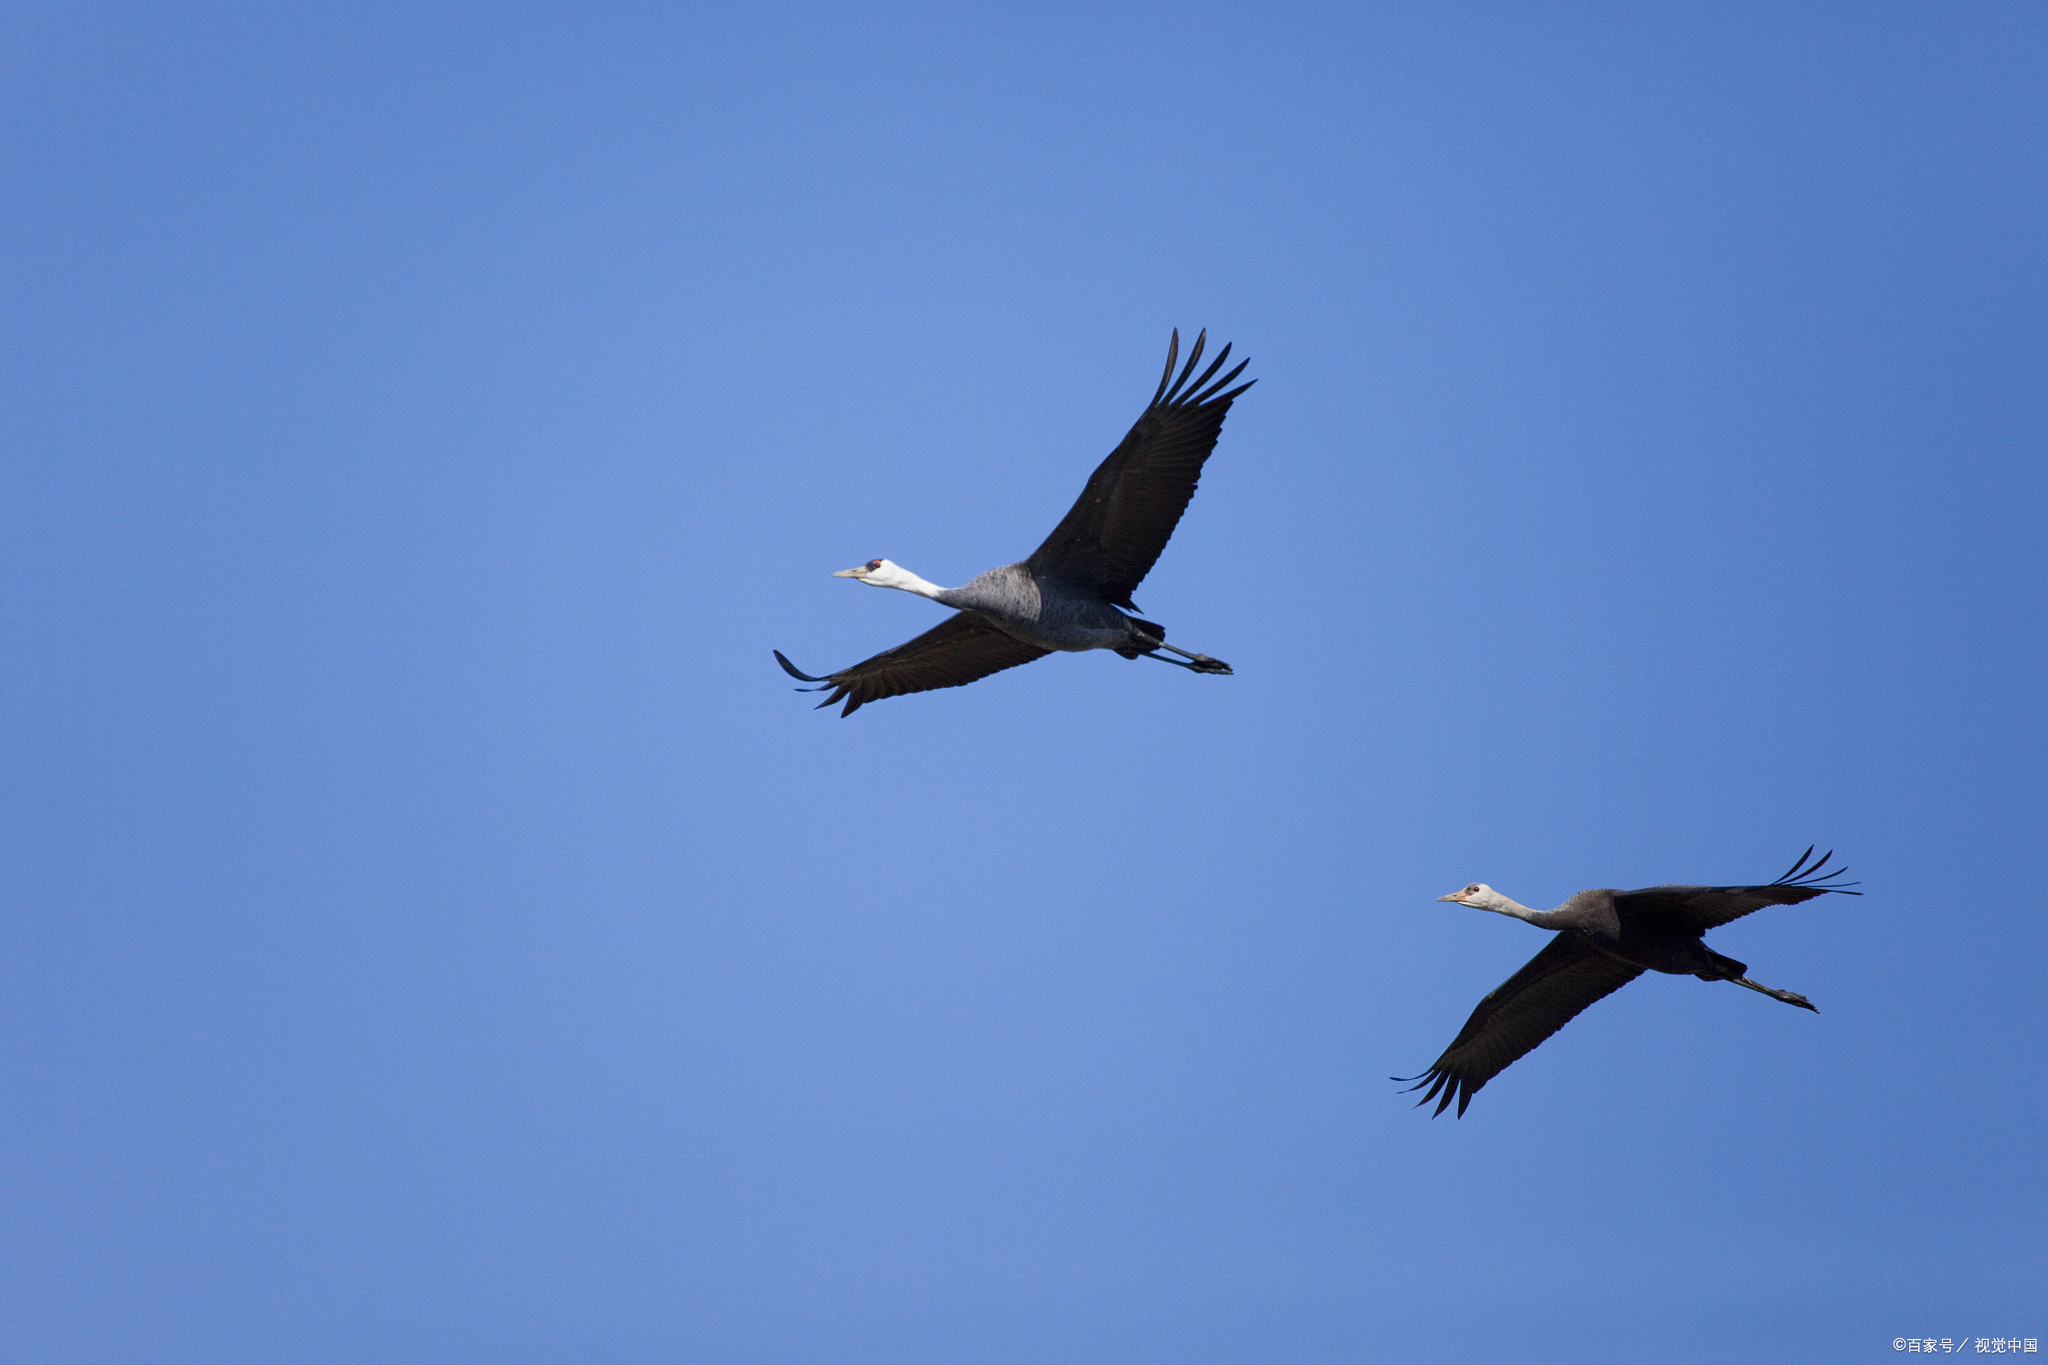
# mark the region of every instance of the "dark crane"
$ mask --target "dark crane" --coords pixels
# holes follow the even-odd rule
[[[1847,870],[1823,873],[1831,852],[1809,865],[1811,846],[1786,874],[1768,885],[1720,887],[1665,885],[1630,891],[1600,889],[1581,891],[1551,912],[1532,910],[1477,882],[1440,898],[1507,915],[1557,933],[1555,939],[1479,1004],[1452,1043],[1422,1077],[1395,1078],[1417,1082],[1410,1090],[1428,1088],[1417,1106],[1440,1096],[1433,1118],[1455,1100],[1461,1117],[1474,1094],[1496,1075],[1543,1042],[1584,1009],[1649,970],[1734,983],[1789,1004],[1818,1013],[1806,997],[1749,981],[1745,964],[1714,952],[1701,941],[1704,933],[1768,905],[1797,904],[1830,892],[1861,895],[1833,882]]]
[[[1252,384],[1228,388],[1247,362],[1214,380],[1229,354],[1229,345],[1191,385],[1207,334],[1200,334],[1178,379],[1171,382],[1179,349],[1176,329],[1156,395],[1118,447],[1096,468],[1079,499],[1043,544],[1027,560],[986,571],[961,588],[941,588],[882,558],[836,574],[875,586],[902,589],[958,609],[955,615],[908,642],[823,678],[802,673],[778,650],[774,654],[786,673],[832,691],[820,707],[845,700],[844,717],[868,702],[920,691],[963,685],[1053,652],[1109,648],[1126,658],[1150,657],[1201,673],[1231,674],[1227,663],[1166,644],[1164,628],[1137,618],[1132,595],[1160,555],[1188,505],[1232,401]]]

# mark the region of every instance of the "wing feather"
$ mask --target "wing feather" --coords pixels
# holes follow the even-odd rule
[[[1846,884],[1834,884],[1848,869],[1823,872],[1832,855],[1831,851],[1809,866],[1812,847],[1778,881],[1763,885],[1717,887],[1682,885],[1665,885],[1614,894],[1617,914],[1664,917],[1697,934],[1731,922],[1765,906],[1798,904],[1828,893],[1861,895]]]
[[[1417,1106],[1441,1096],[1433,1116],[1441,1114],[1455,1099],[1460,1118],[1475,1093],[1501,1071],[1545,1041],[1585,1008],[1636,978],[1645,970],[1600,951],[1578,932],[1564,930],[1509,979],[1483,998],[1450,1046],[1420,1078],[1397,1078],[1417,1081],[1410,1091],[1429,1087]]]
[[[842,719],[869,702],[905,694],[964,685],[1003,670],[1030,662],[1052,652],[1010,636],[976,613],[962,611],[907,642],[821,679],[800,672],[777,650],[774,655],[788,673],[805,681],[820,682],[833,690],[819,707],[845,700]]]
[[[1177,329],[1173,335],[1159,391],[1118,447],[1095,469],[1078,501],[1027,562],[1035,573],[1101,592],[1110,603],[1137,612],[1132,596],[1159,557],[1191,500],[1231,404],[1252,382],[1228,388],[1249,362],[1242,361],[1220,379],[1214,378],[1230,355],[1228,344],[1194,383],[1188,382],[1202,356],[1207,333],[1199,335],[1179,376],[1169,387],[1178,353]]]

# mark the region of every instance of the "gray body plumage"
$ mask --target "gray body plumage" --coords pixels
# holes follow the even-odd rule
[[[1076,591],[1046,576],[1033,574],[1027,562],[1018,562],[986,571],[959,588],[944,590],[935,600],[958,609],[975,612],[1012,637],[1045,650],[1076,652],[1102,648],[1119,649],[1156,647],[1158,640],[1143,638],[1133,619],[1095,594]]]
[[[1603,953],[1638,968],[1676,975],[1699,975],[1706,979],[1719,979],[1730,960],[1708,949],[1691,928],[1663,917],[1621,914],[1616,898],[1630,894],[1619,889],[1601,888],[1578,892],[1553,911],[1532,913],[1525,918],[1537,927],[1576,934]],[[1717,890],[1706,886],[1669,885],[1649,889],[1669,896],[1683,897]]]

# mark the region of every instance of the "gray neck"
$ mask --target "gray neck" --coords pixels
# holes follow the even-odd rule
[[[1535,910],[1494,891],[1486,901],[1476,903],[1477,907],[1519,919],[1541,928],[1552,929],[1561,927],[1555,923],[1556,912]]]

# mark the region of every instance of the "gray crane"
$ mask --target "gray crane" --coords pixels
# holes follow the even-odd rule
[[[1225,662],[1167,644],[1163,627],[1128,614],[1142,611],[1131,598],[1165,547],[1189,503],[1232,401],[1255,382],[1227,388],[1248,362],[1215,379],[1230,353],[1228,344],[1194,383],[1188,383],[1203,352],[1207,332],[1200,333],[1177,380],[1178,333],[1174,331],[1159,389],[1126,437],[1093,473],[1078,500],[1044,543],[1028,559],[984,572],[960,588],[941,588],[883,558],[834,574],[875,586],[908,591],[957,609],[952,617],[902,645],[822,678],[802,673],[778,649],[774,655],[787,674],[829,693],[819,708],[844,700],[843,718],[872,700],[965,684],[1054,652],[1109,649],[1128,659],[1149,657],[1200,673],[1231,674]]]
[[[1750,886],[1663,885],[1631,891],[1597,889],[1578,892],[1553,911],[1532,910],[1478,882],[1440,898],[1520,919],[1557,934],[1535,957],[1481,1001],[1449,1047],[1421,1077],[1394,1078],[1414,1082],[1410,1092],[1428,1086],[1417,1107],[1441,1096],[1432,1117],[1441,1114],[1454,1098],[1461,1118],[1473,1095],[1497,1074],[1542,1043],[1584,1009],[1649,970],[1734,983],[1791,1005],[1818,1012],[1804,996],[1763,986],[1747,978],[1747,965],[1712,951],[1701,941],[1704,933],[1768,905],[1798,904],[1830,892],[1861,895],[1834,881],[1847,871],[1823,872],[1833,852],[1810,864],[1812,847],[1773,884]]]

